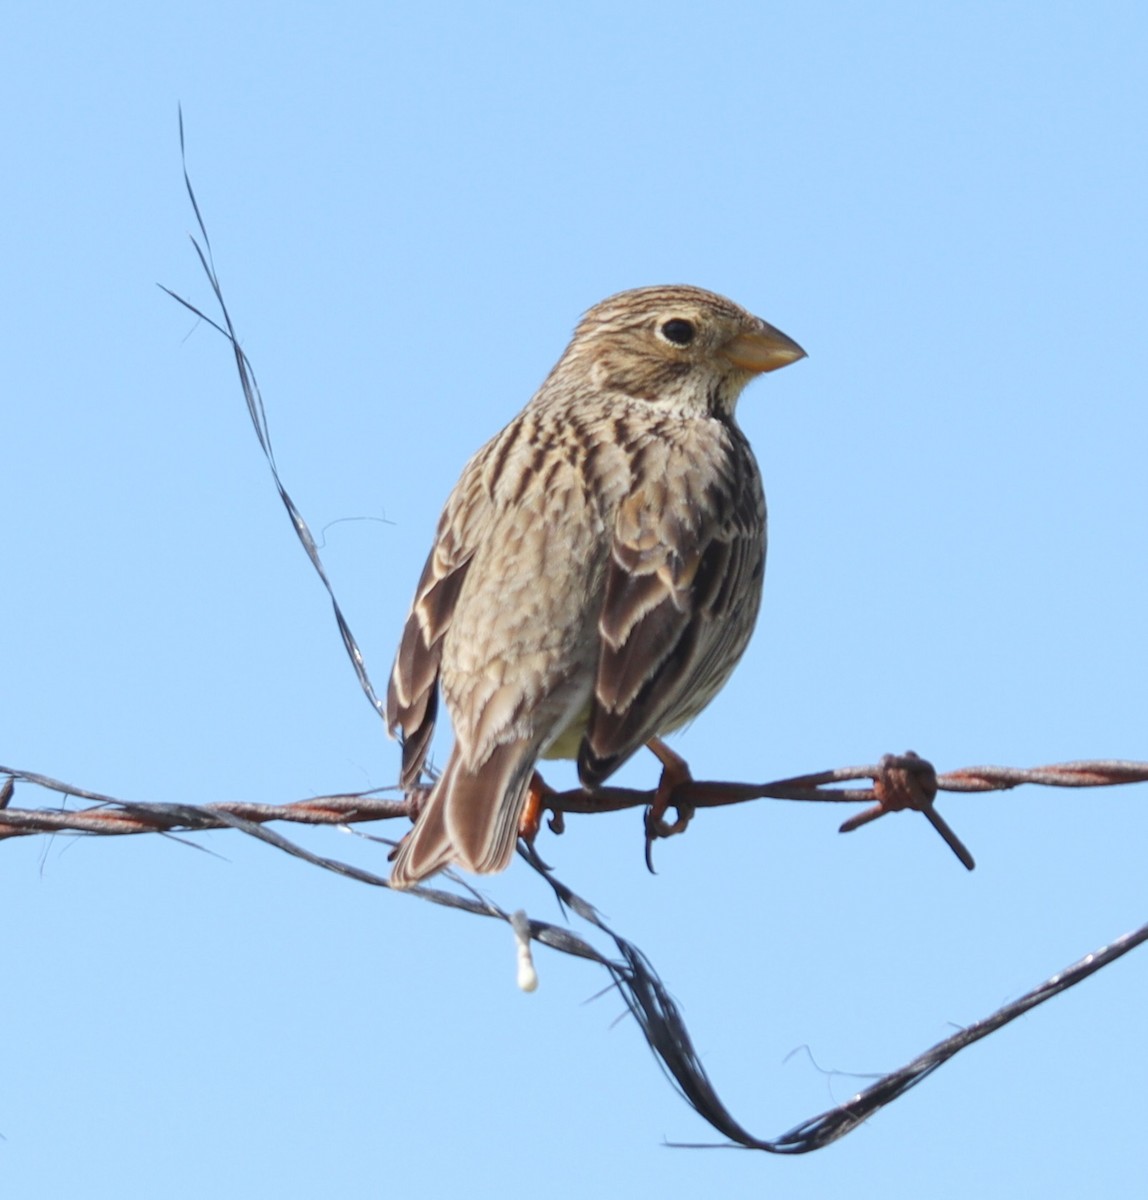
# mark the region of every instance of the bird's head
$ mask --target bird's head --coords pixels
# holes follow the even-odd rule
[[[739,393],[755,375],[780,368],[805,356],[804,350],[786,335],[720,295],[693,286],[652,286],[619,293],[595,305],[584,315],[557,370],[587,374],[594,389],[606,393],[621,393],[685,415],[732,415]]]

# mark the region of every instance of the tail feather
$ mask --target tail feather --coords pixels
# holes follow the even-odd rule
[[[468,769],[454,750],[443,773],[433,786],[413,829],[399,847],[389,881],[393,888],[407,888],[454,863],[473,873],[494,873],[505,869],[512,860],[537,748],[529,744],[520,742],[498,746],[477,770]]]

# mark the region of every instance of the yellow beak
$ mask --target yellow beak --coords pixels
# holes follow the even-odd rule
[[[726,345],[725,354],[736,367],[756,373],[768,372],[788,365],[806,356],[801,346],[777,329],[761,320],[758,329],[739,333]]]

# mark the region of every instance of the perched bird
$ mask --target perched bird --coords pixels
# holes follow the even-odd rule
[[[395,858],[390,885],[406,888],[450,864],[481,873],[502,871],[511,859],[538,758],[576,758],[581,785],[593,790],[643,745],[693,719],[722,687],[749,642],[759,606],[765,557],[766,509],[758,466],[734,415],[738,396],[752,377],[803,358],[804,351],[784,334],[719,295],[684,285],[626,290],[587,311],[564,354],[524,410],[468,462],[446,505],[402,635],[387,693],[387,725],[402,741],[402,784],[407,790],[419,783],[442,694],[454,727],[455,745]]]

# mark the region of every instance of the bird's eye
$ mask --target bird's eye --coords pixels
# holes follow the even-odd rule
[[[686,346],[692,342],[696,334],[696,328],[692,321],[681,318],[671,318],[663,323],[660,328],[660,332],[665,339],[678,346]]]

